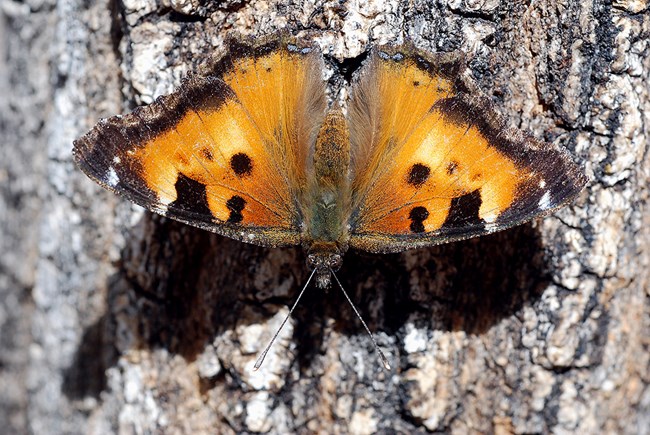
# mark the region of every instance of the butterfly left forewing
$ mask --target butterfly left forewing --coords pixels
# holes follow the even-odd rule
[[[153,211],[190,224],[248,242],[273,246],[299,243],[301,212],[299,204],[300,177],[304,177],[307,151],[325,111],[324,86],[319,71],[320,57],[312,55],[307,49],[295,50],[289,40],[273,38],[259,43],[230,42],[230,49],[222,61],[200,75],[190,76],[175,92],[129,114],[102,121],[90,132],[75,142],[75,160],[83,171],[102,185]],[[268,79],[262,79],[261,74],[268,74]]]
[[[505,229],[554,210],[574,197],[587,181],[566,153],[507,127],[504,120],[494,110],[489,100],[478,91],[464,74],[460,61],[448,55],[426,56],[411,47],[401,49],[379,48],[370,58],[353,90],[350,112],[353,171],[353,207],[351,223],[351,246],[377,252],[388,252],[452,241]]]

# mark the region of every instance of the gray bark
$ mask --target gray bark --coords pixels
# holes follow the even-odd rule
[[[647,208],[650,173],[650,6],[646,0],[584,1],[546,0],[529,3],[489,0],[341,3],[146,1],[88,3],[76,0],[0,0],[0,282],[0,427],[8,433],[142,433],[335,432],[650,433],[650,212]],[[568,148],[593,182],[577,201],[554,216],[493,236],[395,255],[347,254],[340,277],[394,367],[384,372],[366,335],[339,292],[310,290],[258,373],[250,370],[257,354],[277,327],[309,274],[300,249],[273,250],[242,244],[145,213],[93,184],[72,165],[71,142],[101,117],[123,112],[173,89],[184,75],[217,49],[229,31],[259,35],[285,26],[295,30],[318,30],[316,39],[327,53],[340,61],[358,56],[371,44],[412,38],[420,48],[439,51],[464,50],[476,80],[514,125]]]

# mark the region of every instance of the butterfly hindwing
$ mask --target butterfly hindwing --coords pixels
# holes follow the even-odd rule
[[[232,40],[228,54],[203,74],[188,77],[175,92],[129,114],[101,121],[93,130],[75,142],[75,159],[84,172],[104,186],[153,211],[190,224],[248,242],[274,246],[300,243],[300,186],[305,182],[308,151],[324,115],[326,106],[320,53],[300,47],[288,38],[281,37],[250,44]]]
[[[489,101],[468,79],[460,60],[452,55],[425,55],[408,45],[399,49],[387,47],[374,49],[353,86],[349,112],[352,154],[352,183],[353,189],[350,246],[376,252],[390,252],[462,239],[505,229],[556,209],[575,196],[584,186],[586,179],[565,152],[506,127],[504,119],[497,114]]]

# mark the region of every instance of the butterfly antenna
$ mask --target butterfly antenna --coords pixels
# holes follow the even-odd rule
[[[270,349],[286,323],[291,316],[293,312],[300,300],[312,279],[317,269],[314,269],[308,279],[306,283],[302,289],[293,305],[267,346],[264,350],[259,356],[254,365],[254,370],[257,371],[262,365],[267,354]]]
[[[335,280],[345,296],[345,297],[365,329],[371,340],[379,356],[380,361],[386,370],[390,370],[391,367],[387,359],[382,351],[379,347],[376,340],[363,319],[352,301],[343,287],[338,278],[332,269],[330,267],[330,271]]]

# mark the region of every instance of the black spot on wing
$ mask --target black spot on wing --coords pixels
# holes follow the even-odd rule
[[[251,159],[247,154],[243,153],[237,153],[232,156],[230,160],[230,165],[232,170],[238,177],[242,177],[249,176],[252,172],[253,167],[253,163]]]
[[[226,202],[226,205],[230,212],[227,222],[232,223],[240,223],[243,219],[242,211],[245,209],[246,202],[243,198],[237,195],[235,195]]]
[[[479,189],[474,191],[453,199],[450,208],[449,213],[442,227],[443,228],[474,228],[484,226],[484,222],[479,216],[479,210],[482,202]]]
[[[417,163],[412,165],[409,171],[407,178],[407,183],[414,187],[418,188],[422,186],[428,179],[430,175],[431,171],[429,167],[421,163]]]
[[[446,168],[446,170],[447,174],[451,176],[457,172],[459,164],[455,161],[450,161]]]
[[[423,223],[429,216],[429,212],[425,207],[421,206],[417,206],[412,209],[409,214],[409,218],[411,221],[410,230],[415,233],[423,233],[425,230]]]
[[[179,173],[175,186],[177,197],[175,201],[171,202],[167,207],[171,210],[177,210],[182,211],[196,215],[211,216],[211,212],[208,205],[205,185]]]
[[[231,168],[236,175],[240,177],[244,177],[249,175],[252,173],[253,165],[251,158],[247,154],[243,153],[237,153],[230,158],[230,164]]]
[[[206,160],[211,162],[212,161],[215,159],[211,150],[207,148],[203,148],[200,152],[201,156]]]

